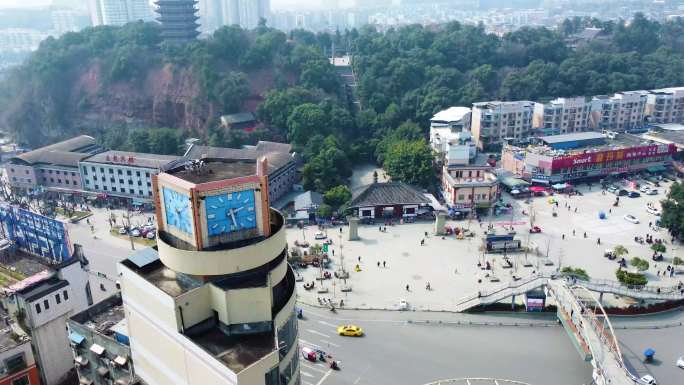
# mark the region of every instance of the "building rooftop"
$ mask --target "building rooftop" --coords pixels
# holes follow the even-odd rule
[[[13,158],[13,161],[23,162],[27,164],[51,164],[72,167],[77,167],[80,160],[99,151],[99,147],[93,137],[83,135],[33,150],[19,155]]]
[[[138,251],[122,262],[126,267],[134,271],[149,282],[170,296],[176,297],[193,289],[201,287],[203,282],[191,276],[176,272],[166,267],[159,258],[156,248],[150,247]]]
[[[675,130],[673,131],[659,131],[661,132],[650,131],[642,135],[644,139],[657,141],[663,143],[672,143],[676,145],[681,148],[684,144],[684,130]]]
[[[531,101],[489,101],[485,102],[481,102],[473,103],[473,106],[483,109],[497,109],[503,107],[533,107],[535,103]]]
[[[165,155],[117,151],[106,151],[86,158],[84,161],[94,163],[116,165],[122,165],[136,167],[154,168],[159,169],[180,158],[179,156]]]
[[[590,142],[571,149],[554,149],[546,145],[531,145],[526,148],[528,152],[549,156],[565,156],[602,151],[623,149],[640,146],[645,146],[653,143],[654,142],[635,135],[623,133],[618,133],[614,139],[607,138],[601,143]]]
[[[220,119],[223,124],[229,125],[243,123],[247,123],[252,122],[257,120],[252,112],[241,112],[233,114],[226,115],[222,115]]]
[[[257,175],[257,163],[253,160],[237,160],[227,159],[201,158],[203,162],[202,166],[198,168],[187,168],[184,166],[179,166],[167,171],[167,173],[194,184],[199,184],[221,180]]]
[[[431,202],[416,188],[407,184],[399,182],[389,182],[387,183],[375,183],[359,187],[352,191],[352,199],[349,205],[350,208],[381,206],[390,206],[400,204],[406,205],[411,204],[425,205]]]
[[[320,193],[312,191],[307,191],[302,194],[298,195],[295,199],[294,204],[295,211],[308,210],[320,206],[323,202],[323,197]]]
[[[32,302],[69,285],[68,281],[61,279],[56,276],[53,276],[35,283],[17,291],[17,294],[22,297],[28,302]]]
[[[604,134],[597,132],[580,132],[576,133],[573,133],[557,135],[545,136],[538,138],[544,142],[550,144],[560,143],[572,141],[579,141],[597,139],[605,139]]]
[[[467,107],[452,107],[441,111],[434,115],[430,120],[440,122],[442,121],[447,122],[452,122],[462,120],[467,114],[471,113],[471,109]]]
[[[195,333],[192,328],[185,333],[194,342],[213,355],[235,373],[238,373],[272,352],[276,349],[274,335],[270,332],[247,334],[241,334],[227,335],[217,327],[212,327],[207,330],[206,328],[196,328],[200,330]]]
[[[113,333],[116,326],[125,319],[125,315],[121,295],[118,293],[102,301],[71,317],[71,320],[83,326],[102,334],[109,335]],[[127,335],[127,332],[122,334]]]
[[[290,153],[291,149],[291,145],[283,143],[260,141],[257,145],[238,149],[217,147],[194,145],[190,147],[184,156],[187,159],[199,159],[206,158],[232,160],[249,160],[254,161],[261,157],[265,157],[268,161],[268,175],[274,173],[294,160]]]

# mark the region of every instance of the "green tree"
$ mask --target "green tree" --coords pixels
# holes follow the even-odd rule
[[[645,271],[649,269],[649,262],[646,260],[636,257],[634,257],[630,259],[630,265],[636,268],[640,271]]]
[[[333,213],[333,209],[330,205],[323,203],[317,208],[316,213],[317,217],[322,218],[328,218],[332,217]]]
[[[324,202],[336,210],[345,204],[350,200],[352,196],[351,192],[347,186],[343,185],[339,185],[332,188],[325,192],[324,197]]]
[[[622,245],[616,245],[613,249],[613,255],[614,253],[617,258],[623,257],[622,256],[627,254],[630,252]]]
[[[128,138],[128,147],[132,152],[149,153],[150,151],[150,135],[148,130],[144,129],[139,129],[130,132]]]
[[[666,248],[663,244],[659,243],[655,243],[651,245],[651,249],[655,252],[653,253],[662,253],[666,252]]]
[[[222,77],[220,81],[215,85],[212,93],[213,99],[217,101],[221,107],[223,113],[229,114],[239,112],[242,104],[249,94],[249,86],[247,77],[244,73],[230,72]]]
[[[648,283],[648,279],[644,274],[640,273],[631,273],[621,269],[617,269],[616,272],[616,279],[623,284],[631,286],[644,286]]]
[[[384,168],[394,181],[400,181],[424,187],[430,186],[434,181],[434,173],[432,167],[433,154],[431,149],[427,143],[422,139],[413,141],[401,140],[396,142],[391,145],[385,155]]]
[[[661,202],[662,210],[661,223],[663,227],[667,228],[672,236],[680,239],[684,237],[684,183],[680,182],[676,182],[671,187],[666,199]]]
[[[179,138],[175,130],[170,128],[157,128],[159,129],[150,130],[149,135],[149,149],[150,153],[169,155],[179,154]]]
[[[288,131],[288,138],[294,145],[304,145],[311,136],[317,133],[327,133],[327,117],[323,109],[318,105],[310,103],[305,103],[294,108],[287,121]]]

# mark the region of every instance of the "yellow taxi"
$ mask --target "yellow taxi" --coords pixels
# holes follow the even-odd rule
[[[339,326],[337,329],[337,333],[341,336],[346,336],[359,337],[363,335],[363,331],[360,327],[353,325],[342,325],[344,326]]]

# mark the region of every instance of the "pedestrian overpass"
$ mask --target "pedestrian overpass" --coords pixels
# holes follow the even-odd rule
[[[518,280],[487,291],[482,291],[465,297],[457,301],[456,311],[462,312],[475,307],[492,304],[510,298],[514,304],[515,297],[536,289],[545,288],[548,296],[556,302],[558,318],[581,355],[587,361],[591,361],[594,368],[593,377],[595,385],[625,385],[642,383],[625,366],[620,348],[611,323],[601,303],[603,293],[610,293],[639,299],[671,301],[684,299],[684,295],[677,287],[669,288],[645,287],[626,287],[618,282],[605,280],[578,281],[574,279],[541,275],[533,275],[524,279]],[[467,382],[437,382],[433,384],[467,384]],[[599,293],[598,299],[595,293]]]

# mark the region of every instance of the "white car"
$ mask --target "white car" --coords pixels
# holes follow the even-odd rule
[[[650,385],[657,385],[657,383],[654,377],[650,375],[644,375],[639,379],[639,383],[641,384]]]
[[[131,235],[135,237],[140,237],[141,235],[141,231],[138,229],[136,228],[131,231]]]
[[[400,299],[398,305],[398,309],[401,310],[408,310],[409,306],[407,300],[403,299]]]
[[[118,233],[121,235],[125,235],[127,234],[127,230],[123,227],[120,227]]]
[[[647,193],[652,189],[649,186],[645,185],[643,186],[638,190],[643,193]]]
[[[626,214],[624,217],[625,220],[634,224],[638,224],[639,222],[639,220],[634,216],[630,214]]]
[[[325,238],[327,238],[325,234],[322,232],[317,232],[314,234],[314,238],[317,240],[327,239]]]
[[[676,365],[680,368],[684,369],[684,356],[681,357],[680,356],[676,362]]]
[[[153,231],[148,231],[146,234],[145,238],[149,239],[150,240],[154,240],[156,237],[156,233]]]
[[[656,195],[658,194],[658,190],[656,189],[649,189],[646,193],[646,195]]]
[[[652,206],[647,206],[646,211],[651,214],[656,216],[660,216],[661,214],[660,210]]]

